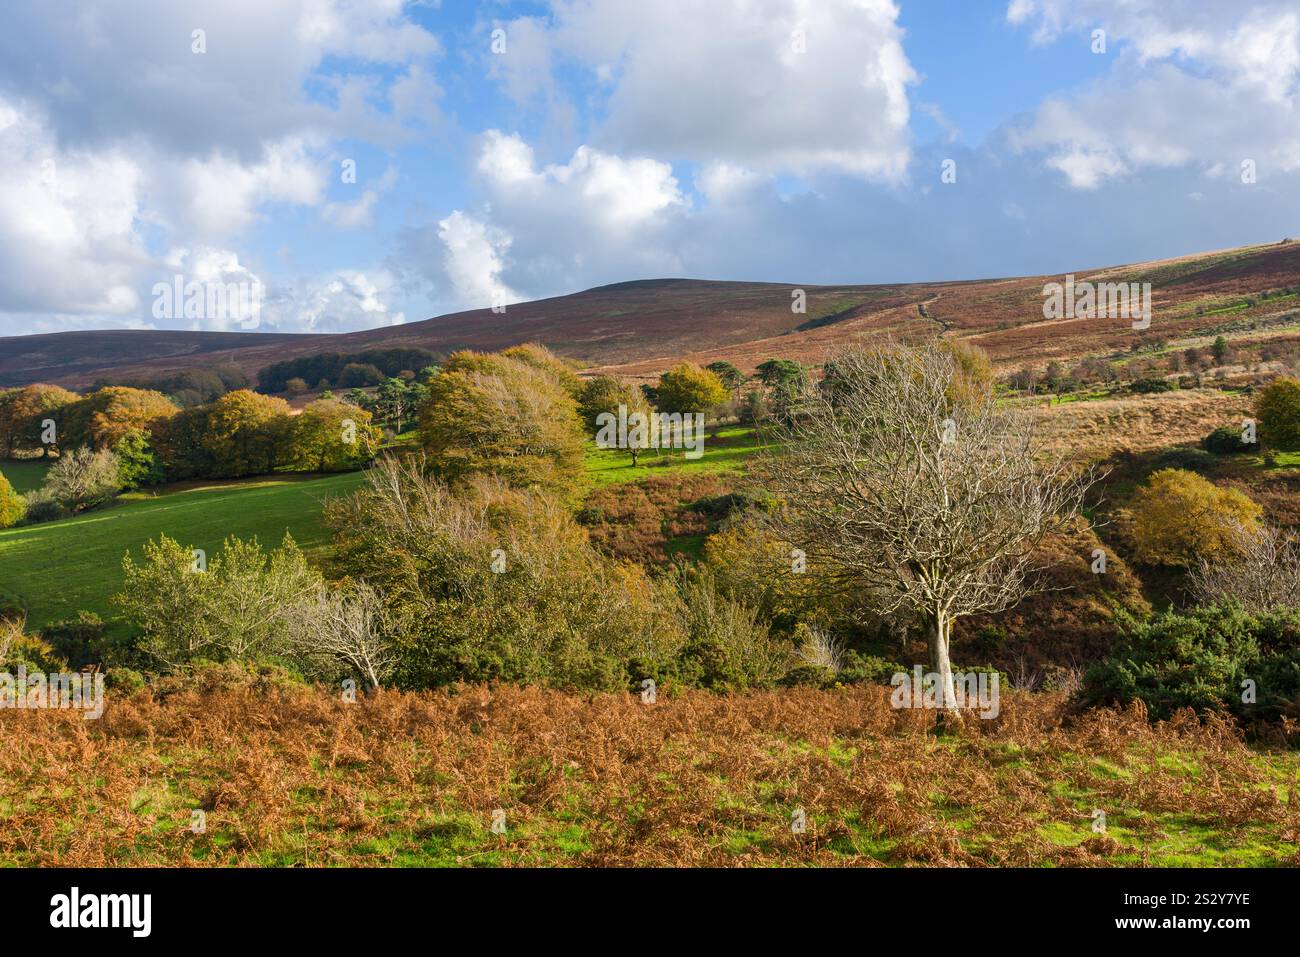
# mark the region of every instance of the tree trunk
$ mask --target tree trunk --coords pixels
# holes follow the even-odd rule
[[[931,671],[938,676],[935,692],[938,706],[938,722],[941,727],[945,723],[945,715],[956,715],[957,705],[953,676],[949,655],[949,646],[952,624],[952,619],[939,610],[931,619],[928,637]]]

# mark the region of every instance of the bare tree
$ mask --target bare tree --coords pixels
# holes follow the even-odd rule
[[[367,585],[357,584],[342,592],[321,586],[301,601],[286,609],[285,617],[289,627],[291,654],[305,666],[306,670],[318,673],[336,672],[340,665],[358,674],[375,690],[392,674],[397,662],[397,655],[385,625],[383,603],[378,593]]]
[[[776,428],[780,456],[768,462],[764,480],[782,505],[769,516],[774,530],[843,589],[869,589],[884,616],[910,611],[926,630],[932,666],[949,709],[956,707],[949,650],[953,622],[961,616],[1005,610],[1039,585],[1035,547],[1042,536],[1075,516],[1096,475],[1045,451],[1034,438],[1032,419],[997,407],[990,386],[963,373],[951,352],[934,343],[917,348],[902,347],[853,352],[834,360],[834,375],[817,387],[805,386],[789,422]]]
[[[1235,600],[1248,612],[1260,614],[1279,607],[1300,607],[1300,540],[1294,534],[1269,527],[1262,527],[1250,532],[1239,528],[1234,536],[1235,548],[1228,554],[1201,559],[1191,573],[1192,592],[1200,603],[1213,603]]]

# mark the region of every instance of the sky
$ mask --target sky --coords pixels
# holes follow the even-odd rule
[[[416,321],[444,313],[559,295],[617,281],[673,277],[821,284],[893,282],[1054,274],[1300,235],[1300,7],[1292,0],[571,0],[474,3],[440,0],[109,0],[82,3],[6,0],[0,41],[0,335],[115,328],[344,332]],[[256,306],[184,301],[187,290],[214,287],[256,290]]]

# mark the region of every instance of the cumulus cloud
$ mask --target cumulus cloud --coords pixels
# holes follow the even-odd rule
[[[48,126],[23,105],[0,98],[0,154],[6,173],[6,184],[0,191],[0,309],[18,313],[45,310],[58,313],[127,315],[139,305],[133,279],[148,258],[134,227],[139,208],[142,172],[132,157],[119,150],[91,152],[61,150]]]
[[[550,26],[533,17],[507,23],[508,52],[491,58],[491,66],[512,95],[522,100],[553,91],[551,64],[575,62],[589,70],[605,99],[606,119],[592,142],[613,152],[703,162],[726,161],[765,171],[812,172],[830,170],[868,177],[901,177],[909,156],[907,89],[918,79],[904,51],[897,7],[889,0],[647,0],[552,0]]]
[[[266,327],[273,330],[324,333],[340,333],[385,326],[399,325],[407,321],[404,312],[393,309],[391,302],[395,290],[393,276],[384,270],[365,272],[354,270],[341,270],[334,273],[308,279],[272,291],[263,309]]]
[[[539,165],[533,148],[517,135],[491,130],[483,136],[475,168],[485,200],[481,213],[457,210],[437,224],[437,237],[444,251],[439,274],[429,277],[438,287],[451,286],[460,305],[481,307],[567,287],[596,276],[610,281],[629,275],[681,270],[681,266],[668,241],[673,225],[691,207],[669,164],[643,157],[622,157],[582,145],[563,163]],[[426,237],[407,236],[407,247],[428,248]],[[419,253],[405,257],[413,264]]]
[[[438,235],[445,248],[444,264],[449,281],[463,303],[477,307],[507,305],[520,297],[501,281],[505,255],[511,244],[511,237],[504,231],[490,226],[457,210],[438,223]]]
[[[1068,31],[1104,30],[1115,65],[1107,76],[1074,93],[1049,97],[1012,139],[1015,147],[1043,150],[1048,164],[1063,174],[1073,187],[1089,190],[1138,171],[1190,167],[1215,175],[1231,175],[1247,159],[1259,166],[1261,181],[1268,171],[1286,174],[1300,167],[1300,105],[1295,87],[1300,71],[1300,14],[1291,2],[1265,2],[1249,5],[1194,3],[1186,0],[1084,0],[1013,0],[1006,13],[1011,23],[1032,28],[1034,41],[1049,44]]]
[[[166,0],[120,0],[111,5],[83,6],[72,15],[38,0],[18,0],[5,6],[5,29],[0,32],[0,158],[10,175],[0,195],[0,334],[32,331],[34,315],[77,316],[79,326],[111,319],[123,325],[147,322],[151,276],[169,266],[168,248],[229,249],[283,207],[318,207],[324,221],[343,229],[373,226],[375,204],[395,175],[395,170],[356,197],[327,202],[326,187],[337,137],[379,140],[401,134],[402,125],[436,122],[440,90],[427,65],[442,49],[435,37],[407,18],[403,0],[202,0],[182,5]],[[387,75],[364,75],[367,65],[389,67]],[[356,306],[354,316],[380,314],[369,306]]]

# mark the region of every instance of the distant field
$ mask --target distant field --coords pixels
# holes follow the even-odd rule
[[[729,426],[708,431],[704,440],[702,457],[694,460],[687,459],[683,450],[648,450],[640,456],[640,464],[633,469],[628,452],[621,450],[602,450],[589,443],[584,463],[596,486],[629,482],[657,475],[738,472],[743,470],[748,459],[763,448],[754,428],[744,426]]]
[[[319,478],[279,478],[186,487],[155,496],[139,492],[114,506],[58,522],[0,531],[0,595],[18,599],[29,611],[29,623],[35,628],[86,609],[107,616],[109,598],[120,588],[122,559],[127,550],[138,556],[144,543],[165,533],[187,546],[204,549],[210,556],[216,554],[226,536],[257,537],[264,545],[275,546],[288,530],[305,550],[318,549],[327,542],[327,534],[318,522],[324,498],[350,492],[364,481],[360,472]]]
[[[50,463],[38,460],[28,461],[6,461],[0,462],[0,474],[4,475],[14,489],[21,494],[26,494],[40,487]]]

